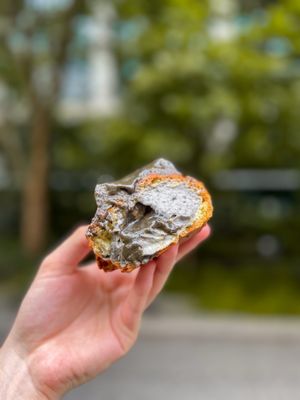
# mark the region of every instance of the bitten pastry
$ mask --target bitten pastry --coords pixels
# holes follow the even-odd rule
[[[108,271],[119,269],[124,272],[129,272],[158,256],[170,246],[200,230],[212,216],[213,208],[210,195],[202,183],[194,178],[182,175],[171,162],[164,159],[159,159],[116,182],[97,184],[95,191],[95,197],[97,205],[97,211],[86,233],[89,243],[95,254],[99,268]]]

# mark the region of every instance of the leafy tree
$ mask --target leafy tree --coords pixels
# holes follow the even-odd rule
[[[115,27],[115,46],[120,72],[122,107],[119,114],[111,118],[86,119],[81,128],[64,127],[57,117],[56,108],[61,91],[64,68],[78,50],[74,23],[79,15],[90,12],[83,2],[65,1],[62,6],[47,12],[32,6],[38,1],[17,1],[13,3],[5,0],[1,3],[1,81],[5,98],[2,109],[6,108],[1,124],[1,147],[6,149],[13,172],[23,171],[22,232],[24,246],[31,251],[41,248],[46,236],[49,203],[48,188],[49,170],[53,167],[69,169],[99,169],[105,174],[120,176],[134,168],[159,156],[170,158],[186,171],[209,180],[218,169],[234,167],[272,167],[299,166],[300,144],[298,130],[300,115],[298,111],[300,99],[298,67],[299,47],[299,6],[296,0],[273,3],[268,1],[244,2],[242,9],[234,8],[222,12],[209,1],[187,0],[148,1],[144,0],[113,0],[117,16]],[[213,28],[224,23],[233,33],[220,37]]]
[[[124,137],[125,149],[129,137],[135,137],[135,151],[138,162],[163,155],[171,158],[189,171],[201,175],[209,176],[221,168],[234,167],[288,167],[299,165],[299,90],[298,58],[299,54],[299,6],[297,1],[244,3],[244,9],[232,9],[222,14],[207,1],[187,0],[189,1],[169,0],[164,2],[132,1],[119,1],[115,3],[120,20],[116,28],[119,39],[119,59],[123,90],[124,105],[123,114],[104,127],[108,136],[118,136],[119,144]],[[231,29],[231,35],[218,36],[212,28],[225,22]]]
[[[74,29],[74,23],[76,16],[84,11],[84,3],[76,0],[70,1],[49,3],[45,2],[19,0],[15,1],[3,0],[0,6],[1,23],[0,30],[0,56],[1,92],[3,101],[1,120],[0,143],[6,155],[17,182],[22,187],[22,202],[21,235],[24,248],[30,253],[36,253],[42,248],[46,240],[49,222],[49,197],[48,188],[52,154],[51,154],[53,131],[57,117],[56,113],[57,103],[61,94],[65,67],[76,50],[76,33]]]

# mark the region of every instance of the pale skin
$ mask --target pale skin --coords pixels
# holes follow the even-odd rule
[[[86,225],[78,229],[44,259],[31,286],[22,303],[13,327],[0,351],[0,399],[5,400],[51,400],[60,399],[69,390],[93,378],[128,352],[136,340],[143,312],[156,297],[163,287],[175,263],[192,250],[209,236],[211,230],[207,225],[199,232],[183,243],[174,245],[156,259],[131,273],[122,273],[118,271],[107,273],[99,270],[95,262],[81,268],[79,264],[90,251],[85,238]]]

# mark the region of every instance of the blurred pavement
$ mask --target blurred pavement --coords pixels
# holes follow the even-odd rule
[[[192,400],[196,399],[211,400],[287,400],[300,399],[300,319],[281,319],[199,315],[192,312],[164,313],[164,307],[156,306],[144,319],[141,335],[136,345],[129,354],[92,382],[82,386],[65,397],[68,400],[142,400],[180,400]],[[12,319],[13,310],[9,303],[1,302],[0,334],[2,339]]]

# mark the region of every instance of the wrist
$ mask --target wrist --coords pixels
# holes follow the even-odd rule
[[[57,400],[60,398],[52,393],[51,394],[41,388],[38,388],[36,383],[30,373],[26,359],[20,355],[15,347],[7,339],[0,351],[0,396],[1,400]]]

